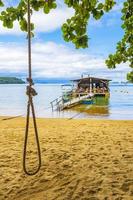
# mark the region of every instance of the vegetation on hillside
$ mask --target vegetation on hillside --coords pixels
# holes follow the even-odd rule
[[[0,77],[0,84],[23,84],[26,83],[22,80],[18,78],[14,77]]]

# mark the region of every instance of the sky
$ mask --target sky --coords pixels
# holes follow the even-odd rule
[[[113,10],[103,16],[102,19],[97,21],[92,18],[89,22],[88,25],[87,33],[90,39],[89,42],[89,47],[86,49],[76,49],[72,43],[66,43],[62,37],[61,26],[65,21],[66,19],[71,17],[75,12],[70,8],[68,8],[64,5],[63,0],[57,0],[58,5],[57,9],[53,10],[47,15],[42,12],[42,11],[34,13],[31,20],[35,23],[35,36],[32,40],[32,55],[33,77],[45,79],[46,78],[66,79],[79,78],[82,74],[100,77],[108,78],[114,81],[122,81],[126,79],[126,73],[131,70],[128,66],[128,63],[124,64],[120,64],[115,70],[109,70],[105,64],[105,60],[110,53],[114,53],[117,42],[123,37],[123,31],[121,27],[122,22],[121,19],[121,14],[122,2],[125,0],[116,0],[117,4],[114,6]],[[15,22],[13,30],[9,29],[3,28],[1,21],[0,24],[0,56],[1,54],[0,63],[0,76],[15,76],[24,78],[27,77],[27,45],[26,34],[20,31],[18,24]],[[7,0],[3,2],[5,2],[6,6],[11,6],[16,4],[18,2],[15,0]]]

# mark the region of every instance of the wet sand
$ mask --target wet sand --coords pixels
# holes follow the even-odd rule
[[[42,158],[42,166],[40,172],[31,178],[23,173],[22,164],[22,156],[24,135],[25,119],[21,118],[2,120],[5,118],[1,116],[0,121],[0,200],[133,200],[133,121],[119,121],[76,119],[78,120],[56,119],[38,119],[39,134],[41,146]],[[29,154],[27,163],[29,168],[35,169],[36,161],[36,147],[34,143],[33,130],[33,124],[31,127],[28,149]]]

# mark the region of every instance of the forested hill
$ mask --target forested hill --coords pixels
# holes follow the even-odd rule
[[[26,83],[22,80],[18,78],[14,77],[0,77],[0,84],[23,84]]]

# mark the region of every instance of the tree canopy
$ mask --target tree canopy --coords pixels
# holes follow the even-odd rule
[[[103,0],[105,1],[97,0],[64,0],[64,3],[69,7],[74,9],[74,15],[70,18],[62,25],[62,29],[64,40],[68,42],[72,42],[76,48],[88,48],[89,38],[87,34],[87,28],[90,17],[92,17],[96,20],[99,20],[105,13],[110,11],[116,3],[117,0]],[[116,50],[115,54],[111,54],[106,61],[107,66],[110,68],[115,68],[117,64],[124,63],[128,62],[130,67],[133,68],[133,0],[126,0],[123,4],[122,13],[122,22],[123,20],[122,28],[124,31],[124,35],[121,41],[117,42]],[[4,7],[0,14],[0,19],[3,23],[3,26],[9,28],[13,28],[13,25],[16,20],[18,21],[21,30],[27,32],[27,21],[26,17],[27,9],[27,0],[20,0],[17,6],[13,7]],[[47,14],[52,10],[50,9],[56,9],[57,5],[55,0],[30,0],[31,8],[31,12],[36,11],[43,10],[44,13]],[[127,76],[128,80],[133,83],[133,70]],[[34,29],[34,25],[35,24],[31,23],[32,36]],[[4,6],[3,0],[0,0],[0,7]]]

